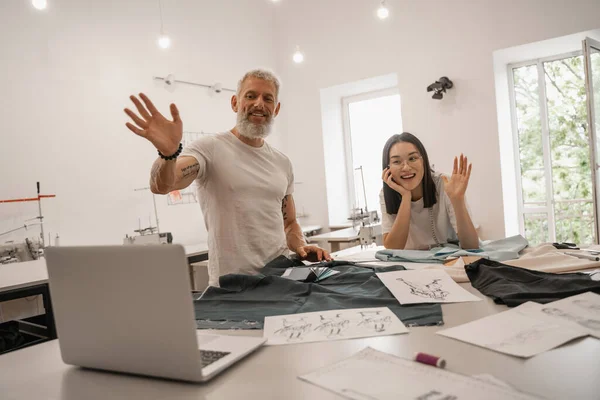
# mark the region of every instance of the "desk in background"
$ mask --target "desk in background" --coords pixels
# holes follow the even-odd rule
[[[318,242],[316,243],[326,242],[330,244],[331,248],[331,252],[338,252],[341,248],[340,244],[345,243],[351,245],[358,243],[359,239],[359,227],[350,227],[330,232],[321,234],[313,236],[308,238],[310,242]]]
[[[18,326],[19,331],[26,341],[20,345],[4,351],[8,352],[57,338],[48,283],[48,276],[44,259],[0,265],[0,303],[34,297],[37,304],[37,296],[42,296],[43,310],[36,315],[30,315],[16,318],[14,321]],[[1,323],[4,327],[12,322],[8,320]]]
[[[36,315],[17,319],[21,333],[28,339],[23,345],[9,350],[11,351],[57,338],[48,281],[48,277],[45,259],[42,258],[38,260],[7,264],[0,264],[0,303],[42,295],[43,311]],[[190,269],[190,275],[193,290],[195,287],[194,264],[208,259],[208,247],[206,243],[201,243],[196,245],[184,246]]]
[[[303,234],[307,237],[311,237],[318,234],[322,229],[323,228],[319,225],[301,225],[301,227]]]

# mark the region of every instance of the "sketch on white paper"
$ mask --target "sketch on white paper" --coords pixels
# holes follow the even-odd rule
[[[574,330],[580,330],[588,334],[600,339],[600,301],[600,295],[590,292],[570,297],[535,307],[530,307],[524,310],[530,317],[549,322],[566,326]]]
[[[334,316],[330,317],[322,315],[323,314],[319,315],[320,320],[320,324],[315,328],[315,331],[322,331],[329,338],[337,336],[342,336],[342,333],[348,328],[350,321],[339,313]]]
[[[600,320],[590,319],[564,311],[558,308],[552,307],[544,307],[540,311],[548,315],[553,316],[567,320],[578,324],[586,328],[594,330],[600,331]]]
[[[267,345],[276,345],[345,339],[407,333],[408,330],[395,314],[386,307],[373,308],[353,309],[305,313],[292,315],[266,317],[264,327],[264,337],[268,339]]]
[[[515,308],[458,326],[437,332],[441,335],[510,355],[527,358],[552,349],[576,338],[587,335],[583,330],[573,329],[566,325],[533,317],[536,312],[539,316],[544,305],[528,302]]]
[[[414,270],[396,271],[381,273],[376,273],[379,278],[401,304],[434,303],[450,303],[459,302],[480,301],[480,298],[470,293],[459,285],[443,270],[425,269],[427,270]]]
[[[309,332],[312,325],[311,323],[306,322],[304,318],[294,319],[288,320],[290,319],[283,318],[282,323],[282,327],[274,332],[277,336],[284,338],[289,342],[302,341],[304,335]]]
[[[444,301],[449,293],[449,292],[443,290],[440,283],[441,279],[433,279],[430,283],[422,285],[408,281],[402,278],[397,278],[397,281],[401,282],[408,286],[410,289],[411,294],[422,297],[434,299]]]
[[[387,315],[381,315],[380,309],[375,311],[358,311],[361,316],[363,320],[358,323],[358,326],[364,326],[374,330],[374,332],[385,332],[386,328],[392,321],[391,316]]]
[[[577,300],[573,300],[573,304],[590,312],[600,315],[600,304],[595,304],[587,300],[583,299],[579,299]]]
[[[556,327],[542,322],[524,330],[518,332],[512,336],[503,339],[499,342],[494,343],[490,343],[486,346],[495,349],[499,349],[508,348],[512,346],[522,346],[543,339],[545,332]]]
[[[536,398],[507,387],[482,380],[462,375],[446,370],[425,365],[378,351],[367,347],[351,357],[299,377],[299,379],[341,395],[346,398],[365,400],[395,400],[402,399],[425,400],[531,400]]]

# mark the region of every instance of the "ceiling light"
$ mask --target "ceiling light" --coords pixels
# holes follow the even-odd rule
[[[160,17],[160,34],[159,38],[157,42],[159,47],[162,49],[168,49],[171,45],[171,40],[169,36],[165,34],[164,30],[163,21],[162,9],[161,0],[158,0],[159,9]]]
[[[43,10],[47,8],[47,0],[32,0],[32,4],[35,8],[39,10]]]
[[[296,50],[293,55],[293,61],[296,63],[302,63],[304,60],[304,56],[300,49],[298,45],[296,48]]]
[[[160,35],[158,40],[158,44],[160,48],[165,49],[169,48],[171,44],[171,39],[164,33]]]
[[[381,20],[388,18],[389,14],[389,11],[385,4],[385,1],[382,1],[380,6],[377,11],[377,15]]]

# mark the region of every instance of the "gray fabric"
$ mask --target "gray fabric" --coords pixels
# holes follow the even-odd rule
[[[198,329],[263,329],[264,317],[269,316],[340,309],[375,307],[387,307],[393,312],[408,326],[443,325],[443,320],[440,304],[422,304],[401,306],[374,273],[405,269],[401,266],[372,269],[337,261],[323,264],[341,272],[318,283],[305,283],[280,277],[287,267],[294,265],[293,261],[282,256],[264,268],[262,275],[252,275],[232,274],[220,277],[220,287],[209,287],[202,296],[194,301]]]
[[[455,245],[448,244],[443,247],[437,247],[430,250],[393,250],[387,249],[378,251],[374,256],[382,261],[405,262],[442,263],[449,257],[468,256],[476,256],[496,261],[505,261],[519,258],[519,252],[528,246],[527,240],[520,235],[499,240],[482,242],[480,249],[472,250],[465,250]]]

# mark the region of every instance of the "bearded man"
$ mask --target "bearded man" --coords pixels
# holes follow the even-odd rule
[[[294,179],[292,165],[289,158],[263,140],[270,134],[274,120],[280,110],[278,98],[280,84],[278,79],[271,71],[256,69],[246,73],[238,84],[237,93],[231,97],[231,108],[237,115],[236,127],[226,132],[203,136],[183,149],[181,143],[183,131],[182,121],[175,103],[170,105],[172,121],[165,118],[145,94],[130,97],[140,116],[128,109],[124,111],[136,124],[126,123],[127,127],[136,134],[149,140],[158,151],[159,157],[152,166],[150,181],[151,191],[157,195],[186,188],[196,180],[197,193],[208,234],[209,260],[209,285],[218,286],[219,276],[234,273],[257,274],[263,266],[280,255],[288,255],[291,250],[304,259],[311,253],[319,260],[331,258],[326,251],[316,246],[307,245],[297,220],[293,197]]]

